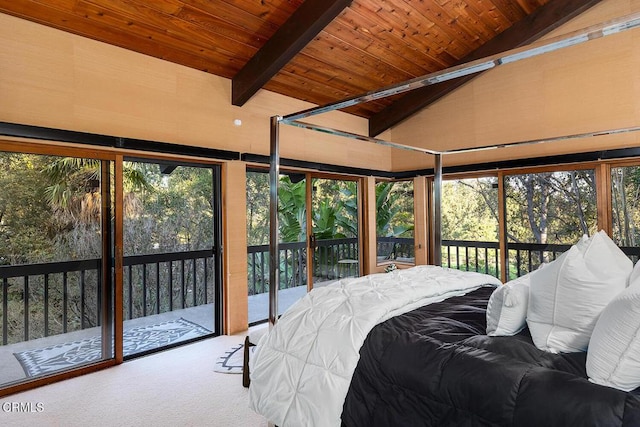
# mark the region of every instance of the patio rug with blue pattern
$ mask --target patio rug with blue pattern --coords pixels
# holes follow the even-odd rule
[[[28,377],[46,374],[64,369],[72,368],[78,365],[101,360],[102,342],[100,335],[86,339],[65,343],[44,348],[14,353]],[[175,320],[153,325],[139,327],[124,331],[123,337],[124,355],[129,355],[159,348],[173,343],[203,336],[211,333],[211,331],[193,322],[180,318]]]

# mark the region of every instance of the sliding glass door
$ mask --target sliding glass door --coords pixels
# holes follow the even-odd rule
[[[289,173],[281,175],[279,186],[280,273],[278,296],[278,313],[281,314],[307,292],[307,235],[306,174]],[[247,215],[248,315],[250,325],[268,319],[269,305],[268,297],[269,282],[269,175],[262,171],[247,171]]]
[[[123,164],[124,177],[123,224],[124,258],[123,287],[124,333],[123,340],[124,356],[128,357],[212,334],[220,334],[220,308],[216,296],[218,291],[216,257],[219,253],[216,232],[219,226],[219,215],[216,211],[216,169],[208,166],[130,159]]]
[[[6,144],[0,154],[0,389],[13,389],[20,384],[59,374],[68,378],[72,371],[92,365],[113,363],[121,339],[126,358],[220,333],[222,327],[221,304],[221,191],[219,166],[132,159],[122,162],[113,154],[58,147]],[[123,301],[123,335],[118,337],[114,321],[116,301]],[[124,252],[121,259],[115,256],[115,243],[122,237]],[[116,294],[118,276],[122,277],[122,294]],[[114,267],[121,260],[124,268],[116,274]],[[122,224],[115,222],[123,212]]]
[[[0,158],[0,385],[5,386],[67,371],[113,357],[113,346],[111,254],[111,183],[112,161],[97,158],[2,151]]]
[[[360,272],[358,181],[316,177],[311,174],[287,172],[280,176],[279,187],[280,274],[278,296],[278,314],[282,313],[314,286],[322,286],[344,277],[358,276]],[[247,214],[248,316],[250,325],[267,320],[268,315],[269,261],[269,176],[265,171],[250,169],[247,173]]]

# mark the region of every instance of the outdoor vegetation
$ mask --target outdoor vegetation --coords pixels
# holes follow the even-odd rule
[[[342,257],[349,256],[357,260],[358,215],[356,181],[349,181],[322,179],[313,179],[312,188],[312,231],[314,240],[318,245],[315,252],[314,275],[318,280],[322,280],[328,264],[335,264]],[[296,286],[306,286],[307,256],[306,252],[307,228],[306,194],[307,188],[304,175],[299,174],[281,175],[279,183],[279,204],[278,208],[280,241],[284,243],[299,243],[281,251],[280,280],[280,288],[284,289]],[[269,177],[267,173],[259,172],[247,172],[247,227],[248,247],[258,247],[259,251],[250,252],[248,259],[249,295],[265,292],[268,288],[269,273],[268,256],[269,226]],[[343,239],[342,245],[323,246],[323,241]]]
[[[377,256],[379,261],[390,261],[397,260],[407,262],[413,262],[415,256],[413,239],[414,223],[413,181],[381,181],[376,183],[376,216]]]
[[[2,331],[3,343],[7,344],[94,326],[100,324],[100,260],[102,256],[102,167],[110,167],[109,163],[88,159],[0,152],[0,275],[3,290],[0,320],[6,316],[7,328]],[[170,173],[162,173],[158,164],[125,161],[124,172],[124,238],[125,256],[189,251],[199,249],[211,249],[213,244],[212,169],[179,167]],[[182,289],[166,282],[157,293],[156,276],[149,274],[148,284],[142,284],[142,266],[133,266],[129,275],[125,274],[125,318],[131,318],[156,311],[168,311],[174,308],[168,306],[168,293],[175,292],[176,306],[182,306]],[[13,277],[4,273],[1,266],[8,268],[25,264],[42,266],[39,271],[63,271],[67,272]],[[203,263],[185,270],[188,291],[208,294],[211,302],[212,290],[194,288],[193,273],[205,268]],[[95,260],[84,267],[73,269],[68,261]],[[172,267],[178,275],[183,266],[164,263],[161,273]],[[205,298],[201,296],[184,300],[188,307]],[[129,301],[129,290],[134,297]]]
[[[640,231],[636,224],[640,225],[640,167],[636,166],[628,167],[611,168],[611,174],[612,188],[613,238],[620,246],[633,248],[638,246],[638,242],[640,238]]]
[[[357,182],[353,181],[314,178],[312,185],[312,231],[315,244],[314,257],[314,282],[330,280],[347,275],[357,274],[358,252],[358,227]],[[306,286],[307,257],[306,252],[306,182],[302,174],[281,175],[279,183],[279,231],[281,243],[301,243],[280,251],[280,289],[296,286]],[[269,278],[268,253],[269,225],[269,175],[263,172],[247,172],[247,231],[249,251],[248,261],[249,295],[267,291]],[[398,182],[385,182],[376,183],[377,237],[410,239],[410,243],[380,242],[379,247],[387,253],[383,258],[393,259],[397,256],[413,257],[413,185],[412,181]],[[349,264],[339,264],[343,260]]]
[[[506,176],[504,182],[506,199],[505,203],[508,256],[508,276],[512,278],[526,273],[536,268],[542,263],[551,261],[560,252],[544,248],[548,245],[570,245],[576,243],[583,234],[590,235],[597,231],[597,216],[594,170],[578,170],[574,171],[548,172]],[[492,272],[497,275],[499,271],[497,245],[500,233],[498,225],[498,184],[496,178],[480,178],[444,182],[443,188],[443,212],[442,237],[446,240],[460,240],[476,242],[497,242],[491,251],[484,252],[474,248],[470,255],[458,253],[452,266]],[[443,260],[448,258],[450,248],[443,249]]]
[[[500,272],[498,250],[499,231],[498,226],[498,201],[497,178],[489,177],[483,178],[456,180],[444,180],[442,187],[442,235],[443,242],[442,259],[443,265],[458,269],[479,271],[498,276]],[[447,241],[466,241],[468,246],[460,246]],[[477,242],[488,242],[492,243],[483,248],[479,248]]]

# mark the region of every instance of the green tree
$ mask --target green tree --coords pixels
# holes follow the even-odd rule
[[[498,241],[498,218],[497,205],[498,201],[497,190],[494,186],[495,178],[478,178],[476,179],[450,180],[443,181],[442,192],[442,238],[449,240],[490,241]]]
[[[247,216],[247,244],[250,246],[264,245],[269,243],[269,208],[270,204],[269,187],[269,175],[266,173],[248,171],[246,179],[246,194]]]
[[[561,171],[509,176],[505,178],[505,185],[507,213],[507,227],[509,240],[515,242],[552,243],[557,244],[573,244],[584,234],[591,234],[596,231],[597,219],[595,180],[593,170],[580,170],[576,171]]]
[[[289,176],[285,176],[280,177],[278,197],[279,228],[280,240],[284,242],[297,242],[306,240],[306,190],[305,180],[296,183],[292,183]]]
[[[640,220],[640,167],[636,166],[624,167],[612,168],[611,173],[612,197],[613,237],[615,241],[622,246],[633,247],[637,246],[639,229],[637,225]]]
[[[2,152],[0,158],[0,264],[19,264],[51,260],[56,257],[52,242],[56,236],[62,229],[45,197],[47,183],[42,173],[43,168],[52,161],[52,157],[17,153],[10,153]]]
[[[388,181],[390,182],[376,182],[376,224],[377,236],[382,237],[413,237],[412,232],[414,228],[412,196],[412,190],[410,199],[411,204],[409,208],[406,203],[409,202],[408,191],[401,182]]]

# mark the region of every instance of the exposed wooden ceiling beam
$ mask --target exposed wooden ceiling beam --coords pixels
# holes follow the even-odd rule
[[[525,45],[538,39],[552,31],[601,1],[602,0],[552,0],[521,21],[515,24],[482,46],[463,58],[454,65],[458,65]],[[369,121],[369,135],[373,137],[379,134],[404,120],[461,86],[479,74],[474,74],[412,91],[373,116]]]
[[[337,16],[347,7],[351,4],[352,0],[306,0],[232,79],[232,105],[241,106],[245,103],[266,83],[275,75]]]

